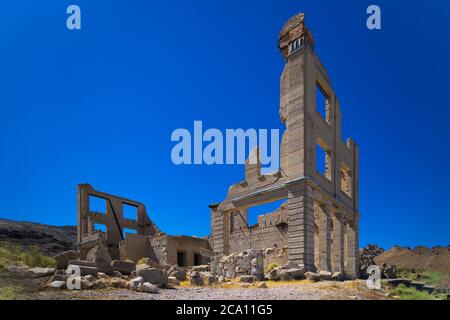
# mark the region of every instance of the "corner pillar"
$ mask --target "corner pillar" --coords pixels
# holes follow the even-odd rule
[[[290,186],[288,193],[288,216],[289,220],[288,231],[288,260],[304,266],[307,271],[315,271],[316,269],[314,263],[314,210],[313,191],[312,187],[307,184],[302,184],[300,185]]]

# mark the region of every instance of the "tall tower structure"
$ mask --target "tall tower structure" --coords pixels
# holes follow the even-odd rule
[[[268,239],[273,240],[282,239],[282,233],[278,228],[279,224],[272,229],[260,226],[248,228],[252,232],[236,232],[232,226],[237,216],[246,218],[247,208],[282,199],[288,200],[281,211],[287,213],[279,215],[287,227],[285,234],[288,251],[288,259],[301,265],[311,271],[320,271],[343,272],[350,278],[358,277],[359,263],[358,252],[359,199],[358,188],[358,146],[350,137],[344,144],[341,137],[341,117],[340,106],[326,71],[315,52],[313,35],[306,27],[304,14],[300,13],[294,16],[285,23],[279,35],[279,49],[285,62],[280,82],[280,118],[286,127],[280,147],[280,169],[276,174],[261,175],[260,166],[246,164],[246,180],[230,187],[226,199],[212,210],[212,245],[215,252],[221,254],[247,249],[244,244],[237,247],[236,243],[251,243],[251,246],[263,249]],[[239,241],[249,236],[251,241]]]

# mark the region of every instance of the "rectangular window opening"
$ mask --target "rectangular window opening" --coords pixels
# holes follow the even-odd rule
[[[325,177],[329,180],[331,180],[331,158],[330,151],[323,148],[319,143],[317,144],[316,145],[316,171]]]
[[[325,91],[317,81],[316,86],[316,110],[327,123],[330,123],[329,118],[329,100],[328,96]]]
[[[123,218],[134,220],[137,220],[137,207],[135,206],[130,205],[126,204],[123,204],[122,207]]]
[[[101,198],[96,196],[89,195],[89,210],[93,212],[99,213],[106,214],[107,203],[106,199]]]
[[[106,225],[97,223],[95,223],[94,226],[94,231],[102,232],[106,232],[107,230]]]

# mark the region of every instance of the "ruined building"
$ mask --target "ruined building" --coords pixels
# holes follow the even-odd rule
[[[261,174],[258,151],[251,153],[258,161],[247,161],[245,168],[245,180],[231,186],[224,202],[211,205],[211,234],[209,240],[186,236],[176,237],[160,232],[147,215],[144,204],[97,191],[87,184],[78,186],[78,243],[83,256],[100,241],[107,246],[112,259],[131,259],[136,261],[143,257],[148,257],[161,264],[196,265],[208,262],[212,254],[225,255],[250,249],[287,248],[286,259],[304,266],[307,271],[328,271],[345,273],[349,277],[358,277],[358,197],[358,148],[355,142],[348,138],[345,144],[341,139],[341,116],[339,102],[332,88],[330,79],[315,52],[313,35],[305,26],[303,14],[298,14],[286,22],[279,35],[279,49],[285,61],[280,83],[280,117],[286,128],[280,145],[280,170],[272,174]],[[276,201],[286,199],[277,211],[258,217],[258,224],[253,226],[248,225],[248,208]],[[89,204],[91,196],[106,200],[105,212],[91,211]],[[132,206],[137,210],[131,219],[124,216],[124,206]],[[316,102],[319,95],[323,96],[323,114]],[[101,232],[96,230],[96,224],[103,224],[107,230]],[[324,164],[323,171],[318,170],[317,165],[321,160]],[[133,230],[134,234],[127,233],[126,229]]]
[[[176,264],[183,266],[201,265],[208,261],[212,253],[207,239],[185,236],[171,236],[161,232],[147,215],[145,207],[142,203],[95,190],[88,184],[80,184],[77,189],[78,213],[78,229],[77,240],[82,260],[86,257],[88,251],[101,243],[107,247],[109,254],[113,260],[123,260],[130,259],[136,262],[143,258],[150,258],[161,265]],[[95,198],[105,202],[104,212],[100,212],[91,210],[90,202]],[[132,208],[132,217],[125,217],[125,207]],[[99,228],[103,225],[103,230]]]
[[[355,142],[348,138],[345,144],[341,139],[341,115],[339,102],[332,88],[331,82],[314,49],[314,41],[312,33],[306,28],[303,14],[298,14],[286,22],[279,35],[279,49],[285,61],[285,65],[280,82],[280,117],[286,128],[282,138],[280,149],[280,169],[277,173],[261,175],[261,164],[250,164],[248,160],[245,169],[245,180],[231,186],[225,200],[219,204],[211,205],[211,244],[215,254],[226,254],[243,251],[251,248],[262,249],[274,246],[287,247],[287,259],[304,266],[308,271],[324,271],[343,272],[350,277],[358,277],[358,148]],[[248,226],[248,208],[279,200],[286,199],[285,203],[277,210],[270,214],[259,216],[257,226]],[[317,111],[320,106],[316,106],[316,98],[319,94],[324,96],[324,115]],[[325,164],[324,172],[319,172],[316,166],[322,160]],[[315,154],[322,154],[324,159],[317,159]]]

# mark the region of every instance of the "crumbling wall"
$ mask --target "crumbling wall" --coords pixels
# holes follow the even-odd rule
[[[253,249],[238,253],[233,253],[227,256],[223,255],[217,255],[212,258],[211,265],[211,270],[215,275],[227,278],[237,278],[237,277],[250,275],[260,280],[264,279],[264,259],[262,251]]]
[[[263,250],[267,248],[279,246],[282,247],[287,245],[288,238],[287,237],[288,232],[287,227],[287,203],[283,203],[278,209],[270,213],[258,216],[258,224],[253,226],[248,226],[248,222],[247,213],[237,212],[231,214],[230,218],[234,223],[234,227],[231,231],[229,240],[230,252],[240,252],[251,249]]]

